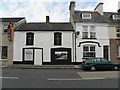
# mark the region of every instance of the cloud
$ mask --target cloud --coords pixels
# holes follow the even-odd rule
[[[50,21],[53,22],[68,22],[69,20],[69,5],[71,0],[11,0],[13,1],[9,0],[1,0],[0,7],[0,17],[26,17],[27,22],[45,22],[46,19],[45,19],[48,14],[50,17]],[[116,12],[118,7],[118,1],[120,0],[114,0],[114,3],[113,0],[91,0],[93,1],[89,0],[74,0],[76,3],[76,10],[94,10],[94,9],[99,2],[103,2],[104,4],[104,11],[112,11]],[[115,7],[113,8],[110,7]]]

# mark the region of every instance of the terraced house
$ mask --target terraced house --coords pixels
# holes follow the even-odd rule
[[[74,35],[74,30],[72,24],[68,22],[69,23],[62,23],[56,22],[54,23],[50,22],[49,17],[50,16],[46,16],[46,22],[35,23],[27,23],[27,22],[20,27],[14,30],[14,55],[13,62],[16,63],[39,65],[48,64],[71,64],[73,61],[74,63],[74,39],[73,41]]]
[[[74,27],[75,28],[76,38],[76,46],[75,48],[76,54],[75,58],[76,62],[82,62],[83,59],[94,57],[102,57],[111,60],[119,62],[119,54],[120,50],[119,45],[119,34],[118,17],[119,17],[117,12],[103,12],[103,3],[99,3],[95,8],[94,11],[85,11],[75,10],[75,2],[72,1],[70,4],[69,8],[70,12],[70,21]]]
[[[16,28],[22,24],[24,21],[25,23],[25,19],[23,18],[0,18],[0,63],[4,65],[13,64],[13,42],[14,34],[13,36],[14,28]]]

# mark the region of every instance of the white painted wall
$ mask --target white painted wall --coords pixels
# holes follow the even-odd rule
[[[109,42],[108,27],[107,28],[108,24],[96,23],[97,24],[93,23],[76,23],[76,31],[79,31],[80,33],[78,37],[76,39],[76,60],[77,62],[81,62],[83,57],[83,45],[87,44],[92,45],[96,45],[96,57],[103,57],[103,47],[104,45],[108,45],[109,47]],[[82,28],[83,30],[82,26],[95,26],[96,36],[97,39],[82,39]],[[80,48],[79,46],[78,48],[79,42],[83,42],[84,41],[92,41],[99,42],[101,46],[102,47],[98,47],[98,44],[91,43],[87,43],[81,44]]]
[[[73,62],[73,46],[72,41],[73,43],[72,37],[72,33],[74,32],[68,31],[61,32],[62,34],[62,45],[60,46],[54,46],[54,35],[55,31],[39,31],[33,32],[34,34],[34,46],[26,46],[26,33],[29,33],[27,32],[20,32],[16,31],[18,32],[14,32],[14,56],[13,61],[22,61],[22,48],[33,47],[43,48],[43,58],[44,62],[50,62],[51,58],[51,48],[63,47],[67,48],[71,48],[71,52],[72,56],[71,58]]]

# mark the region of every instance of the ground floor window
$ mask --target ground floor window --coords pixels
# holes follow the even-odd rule
[[[55,51],[55,56],[56,60],[67,60],[68,58],[68,52],[66,51]]]
[[[95,52],[95,46],[83,46],[83,58],[88,58],[95,57],[96,53]]]
[[[7,46],[4,46],[0,47],[0,58],[3,59],[7,59],[8,57],[7,53],[8,51],[8,47]]]
[[[117,49],[118,55],[119,58],[120,56],[120,46],[118,46],[118,51]]]

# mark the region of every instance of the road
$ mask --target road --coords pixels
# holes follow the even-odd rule
[[[119,83],[118,79],[118,75],[119,75],[118,71],[97,71],[93,72],[89,71],[84,71],[76,69],[51,69],[53,70],[49,69],[18,69],[4,68],[2,71],[2,77],[0,77],[1,80],[2,78],[2,84],[3,88],[118,88],[118,83]]]

